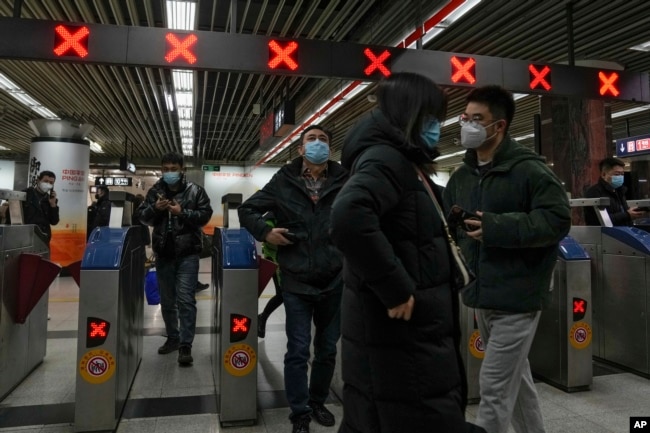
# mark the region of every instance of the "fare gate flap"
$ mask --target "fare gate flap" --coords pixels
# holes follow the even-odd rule
[[[39,255],[26,253],[22,253],[19,257],[19,286],[16,295],[16,301],[14,315],[14,322],[23,325],[33,309],[47,290],[52,282],[60,272],[61,266],[44,258]]]
[[[570,236],[566,236],[565,238],[561,240],[559,245],[558,252],[558,257],[568,261],[569,260],[589,260],[590,258],[589,254],[586,251],[575,239]]]

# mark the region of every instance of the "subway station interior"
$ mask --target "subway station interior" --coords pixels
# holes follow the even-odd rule
[[[546,158],[547,164],[561,180],[570,199],[573,227],[559,247],[552,302],[542,315],[530,358],[547,433],[622,433],[632,431],[630,417],[650,417],[650,213],[631,227],[615,228],[601,210],[601,227],[584,225],[583,208],[601,209],[601,199],[584,199],[584,191],[599,179],[598,161],[611,155],[624,160],[628,204],[650,208],[650,10],[645,1],[566,0],[528,1],[484,0],[0,0],[0,251],[0,432],[287,432],[291,427],[282,374],[286,344],[284,308],[277,309],[269,318],[264,339],[256,336],[257,315],[275,292],[273,281],[260,282],[256,263],[230,270],[224,263],[228,244],[257,255],[261,246],[239,229],[236,206],[265,184],[281,166],[299,156],[296,143],[302,129],[316,123],[332,131],[331,159],[339,160],[345,134],[374,104],[375,83],[392,72],[411,71],[427,75],[443,87],[449,98],[446,120],[442,124],[435,182],[442,186],[463,162],[459,122],[467,95],[474,87],[498,83],[514,93],[517,108],[509,133],[513,138]],[[205,187],[215,213],[204,230],[214,241],[209,256],[200,260],[199,280],[210,287],[197,293],[197,328],[191,368],[180,368],[174,355],[159,355],[156,350],[166,339],[160,304],[150,303],[143,291],[152,251],[132,230],[132,197],[146,192],[161,176],[161,156],[169,151],[184,154],[187,179]],[[20,217],[20,201],[40,170],[53,170],[62,213],[49,248]],[[467,421],[476,417],[482,345],[471,308],[461,308],[462,352],[469,383]],[[108,185],[113,205],[109,227],[94,232],[88,242],[87,210],[99,185]],[[333,428],[311,423],[311,432],[336,432],[342,417],[342,382],[338,365],[326,405],[337,418]],[[242,346],[249,359],[237,372],[225,359]],[[233,338],[232,316],[248,319],[248,331]]]

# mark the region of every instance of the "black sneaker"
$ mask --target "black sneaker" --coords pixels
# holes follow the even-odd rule
[[[265,336],[265,332],[266,320],[262,315],[258,315],[258,337],[260,338],[264,338]]]
[[[178,339],[173,339],[167,338],[167,339],[163,346],[159,347],[158,349],[158,353],[161,354],[166,354],[174,352],[179,348],[180,343]]]
[[[310,432],[309,427],[310,422],[310,418],[307,414],[307,416],[303,416],[292,421],[293,425],[292,426],[292,433],[308,433]]]
[[[183,345],[179,347],[178,363],[181,365],[191,365],[193,362],[193,358],[191,354],[191,347],[187,345]]]
[[[320,424],[324,426],[333,426],[335,423],[335,416],[322,404],[310,400],[309,405],[312,409],[311,417],[315,420]]]
[[[207,289],[211,286],[210,285],[209,283],[205,283],[197,282],[196,290],[194,291],[199,292]]]

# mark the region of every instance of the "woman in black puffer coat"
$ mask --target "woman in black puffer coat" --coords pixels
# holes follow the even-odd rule
[[[413,73],[396,73],[380,83],[377,90],[378,107],[363,117],[348,133],[343,148],[342,165],[351,170],[351,176],[333,203],[331,222],[333,243],[344,253],[344,291],[342,303],[342,357],[344,418],[338,433],[454,433],[466,431],[464,412],[466,400],[465,377],[459,350],[458,294],[453,288],[449,247],[441,218],[415,170],[415,165],[427,173],[433,173],[433,159],[439,154],[435,149],[446,110],[446,97],[442,90],[428,78]],[[442,204],[440,189],[426,176],[426,180]]]

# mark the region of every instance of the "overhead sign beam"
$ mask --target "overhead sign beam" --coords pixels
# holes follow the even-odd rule
[[[325,41],[295,38],[285,38],[200,31],[183,31],[160,28],[60,22],[14,18],[0,18],[0,58],[42,61],[54,61],[99,64],[240,72],[334,78],[369,81],[378,80],[400,70],[424,74],[443,86],[475,87],[491,84],[500,85],[514,92],[531,93],[559,96],[574,96],[589,99],[602,99],[650,102],[649,74],[643,73],[561,65],[477,55]],[[15,35],[30,35],[22,39]]]

